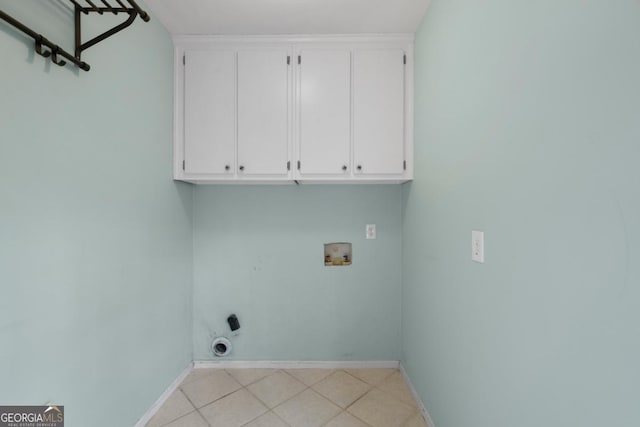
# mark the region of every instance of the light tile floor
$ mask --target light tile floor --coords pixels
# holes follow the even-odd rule
[[[145,427],[382,427],[427,427],[399,369],[290,369],[286,370],[268,369],[194,369]]]

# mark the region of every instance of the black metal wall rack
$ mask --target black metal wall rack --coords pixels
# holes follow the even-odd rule
[[[115,0],[117,6],[105,0],[100,0],[101,5],[97,5],[98,0],[69,0],[73,7],[75,27],[75,48],[74,55],[72,55],[42,35],[0,10],[0,18],[34,39],[35,47],[35,52],[44,57],[49,57],[55,65],[63,66],[67,63],[64,58],[85,71],[89,71],[90,66],[81,59],[82,52],[131,25],[138,16],[147,23],[150,19],[149,15],[138,6],[134,0]],[[115,15],[124,14],[128,15],[126,20],[101,34],[85,42],[82,42],[81,27],[82,15],[96,14],[102,15],[106,13],[110,13]]]

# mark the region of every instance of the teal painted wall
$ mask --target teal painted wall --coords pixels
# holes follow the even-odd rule
[[[169,36],[156,19],[147,24],[137,20],[129,29],[86,51],[85,58],[93,68],[88,73],[69,67],[59,67],[33,53],[32,43],[0,21],[0,204],[0,404],[40,405],[50,401],[65,406],[68,426],[132,426],[192,359],[191,324],[191,187],[171,181],[172,45]],[[1,9],[43,32],[46,36],[72,51],[73,29],[71,15],[62,2],[20,1],[1,0]],[[86,32],[95,32],[104,20],[86,21]]]
[[[194,355],[196,360],[211,359],[210,344],[215,335],[230,335],[226,317],[235,311],[241,322],[240,334],[232,339],[234,347],[231,359],[250,360],[400,360],[401,260],[401,186],[262,186],[202,187],[194,189]],[[352,242],[354,264],[344,267],[324,267],[324,242]],[[368,222],[377,224],[378,239],[365,240],[365,226]]]
[[[509,1],[433,0],[416,40],[416,180],[404,188],[403,259],[403,363],[438,427],[629,426],[638,424],[637,404],[640,393],[640,156],[640,4],[636,1]],[[470,262],[470,230],[485,230],[486,264]]]

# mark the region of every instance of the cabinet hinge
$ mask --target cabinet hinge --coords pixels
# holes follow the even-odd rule
[[[290,163],[292,162],[288,161],[287,162],[287,171],[290,171]]]
[[[186,55],[183,55],[183,65],[186,65]]]
[[[301,55],[298,55],[298,63],[300,66],[301,62]]]
[[[291,57],[289,56],[287,56],[287,65],[290,65],[290,61]]]
[[[185,169],[185,160],[183,160],[182,165],[183,172]]]
[[[407,57],[405,53],[403,56],[403,64],[405,64],[406,66],[407,61]]]
[[[406,170],[406,160],[404,160],[403,163],[403,170]]]
[[[301,168],[301,162],[299,161],[297,161],[297,169],[300,170]]]

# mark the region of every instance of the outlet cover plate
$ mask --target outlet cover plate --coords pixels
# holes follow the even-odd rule
[[[477,231],[473,230],[472,233],[472,261],[480,263],[484,263],[484,231]]]
[[[377,237],[376,228],[376,224],[367,224],[366,227],[366,239],[376,239]]]

